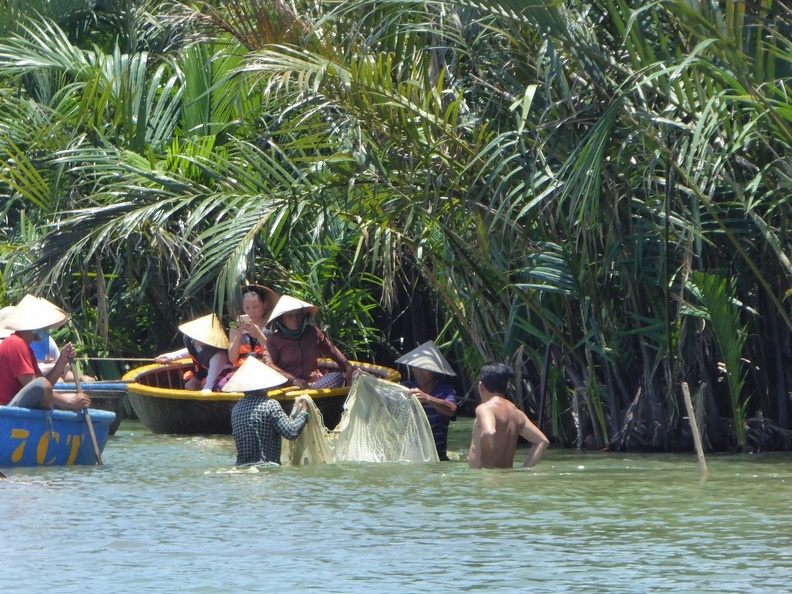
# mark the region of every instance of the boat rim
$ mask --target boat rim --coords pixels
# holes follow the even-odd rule
[[[182,400],[213,401],[237,401],[245,395],[241,392],[205,392],[180,388],[162,388],[142,384],[135,381],[142,375],[157,370],[190,368],[193,364],[191,359],[187,358],[163,364],[155,363],[132,369],[122,376],[122,381],[126,383],[127,392],[157,398],[162,398]],[[300,396],[308,395],[315,400],[339,396],[348,394],[350,386],[336,388],[314,389],[300,389],[295,386],[289,386],[284,388],[269,390],[268,396],[280,400],[293,400]],[[349,361],[353,366],[389,381],[397,382],[401,379],[401,375],[397,370],[376,364],[354,361]],[[330,359],[319,359],[320,365],[334,364]]]

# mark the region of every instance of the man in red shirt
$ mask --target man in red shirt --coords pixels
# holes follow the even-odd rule
[[[77,411],[90,405],[90,400],[85,394],[67,393],[54,393],[52,387],[63,374],[66,367],[75,354],[74,346],[70,343],[65,345],[52,369],[45,376],[41,371],[30,345],[44,330],[57,327],[66,322],[67,315],[64,311],[45,300],[28,294],[0,324],[4,330],[13,332],[0,343],[0,405],[48,409],[54,406]]]

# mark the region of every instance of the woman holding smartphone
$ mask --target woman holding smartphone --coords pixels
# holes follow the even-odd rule
[[[251,354],[259,359],[263,358],[264,346],[267,340],[267,335],[272,332],[264,327],[279,298],[278,294],[270,288],[260,285],[242,285],[242,303],[244,314],[237,318],[237,330],[231,329],[230,343],[228,354],[231,362],[236,368]]]

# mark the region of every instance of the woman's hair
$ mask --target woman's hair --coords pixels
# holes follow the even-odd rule
[[[488,362],[481,368],[479,376],[480,381],[488,391],[496,394],[505,395],[507,391],[509,379],[512,375],[511,368],[502,363],[494,362]]]
[[[257,296],[263,306],[264,317],[265,323],[273,309],[273,305],[268,299],[266,293],[259,289],[255,287],[251,287],[242,294],[243,302],[246,297],[251,296]]]
[[[243,298],[250,296],[257,296],[262,303],[266,305],[266,297],[259,291],[253,288],[252,288],[247,291],[243,293]]]

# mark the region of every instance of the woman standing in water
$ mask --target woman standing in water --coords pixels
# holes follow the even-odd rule
[[[270,315],[279,298],[278,294],[271,289],[262,285],[242,285],[242,303],[244,315],[237,318],[238,328],[236,332],[232,331],[231,340],[228,351],[229,359],[234,366],[238,367],[250,353],[260,359],[263,357],[264,345],[270,332],[266,327]]]
[[[331,388],[343,386],[345,381],[351,382],[352,375],[355,369],[322,331],[309,323],[310,318],[318,313],[318,307],[285,294],[280,298],[271,315],[267,325],[272,332],[267,338],[264,353],[264,362],[284,375],[288,379],[289,383],[302,389],[311,388]],[[323,375],[318,366],[318,356],[328,357],[338,365],[340,371]]]

